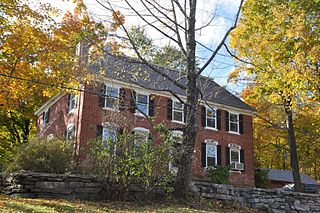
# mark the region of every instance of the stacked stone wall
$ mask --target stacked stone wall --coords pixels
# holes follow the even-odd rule
[[[94,176],[89,176],[70,174],[50,174],[21,171],[4,176],[0,176],[0,192],[12,196],[20,197],[39,198],[74,199],[99,200],[108,199],[114,195],[116,185],[109,182],[103,181]],[[280,189],[270,189],[244,188],[225,185],[214,184],[205,182],[192,182],[191,192],[194,197],[200,197],[231,202],[240,204],[240,205],[273,213],[293,213],[320,212],[320,194],[310,194],[284,191]],[[144,194],[140,187],[136,186],[132,186],[129,191],[127,199],[139,199]],[[165,194],[158,190],[151,193],[148,198],[160,199]]]
[[[225,201],[236,202],[243,206],[246,206],[251,208],[263,210],[267,212],[278,213],[295,213],[316,212],[320,212],[320,195],[318,194],[301,193],[285,191],[281,189],[270,189],[248,188],[243,188],[224,185],[214,184],[202,182],[194,182],[191,190],[194,196],[200,196],[205,198],[222,200]]]

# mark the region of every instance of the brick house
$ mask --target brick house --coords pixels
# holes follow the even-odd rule
[[[110,138],[115,138],[119,131],[133,132],[147,138],[151,134],[154,142],[160,142],[156,134],[146,116],[151,117],[154,123],[164,123],[170,128],[180,127],[184,125],[185,115],[184,107],[172,93],[176,94],[185,101],[185,92],[155,72],[147,66],[134,59],[125,56],[109,56],[96,64],[90,65],[89,70],[96,72],[103,70],[105,77],[83,85],[82,90],[77,96],[63,92],[55,96],[48,101],[34,113],[38,116],[37,123],[37,131],[38,137],[50,138],[51,137],[73,139],[76,141],[75,152],[79,158],[83,159],[88,148],[87,141],[101,135],[103,140]],[[208,77],[200,77],[198,86],[203,96],[198,113],[198,133],[194,152],[192,168],[194,179],[206,179],[206,168],[215,165],[230,165],[232,169],[230,176],[230,183],[234,185],[254,186],[253,140],[252,123],[252,117],[255,110],[249,106]],[[165,69],[157,66],[156,68],[160,69],[174,79],[179,79],[180,83],[185,84],[185,80],[179,72]],[[173,135],[177,137],[178,142],[182,132],[174,130]],[[136,75],[138,69],[140,74]]]

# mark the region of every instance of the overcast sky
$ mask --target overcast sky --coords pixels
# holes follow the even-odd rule
[[[239,6],[240,0],[198,0],[197,4],[196,21],[197,27],[201,26],[209,21],[214,13],[215,15],[214,19],[209,26],[197,32],[196,39],[209,48],[214,50],[217,44],[218,44],[228,28],[233,24],[237,10]],[[234,69],[234,61],[222,47],[219,53],[220,53],[206,70],[203,74],[212,77],[215,81],[221,85],[226,85],[228,73]],[[119,9],[126,17],[126,25],[128,28],[132,25],[146,26],[143,22],[129,10],[125,10],[128,6],[121,0],[112,0],[115,4],[115,9]],[[110,19],[110,13],[104,9],[94,0],[84,0],[84,2],[88,8],[90,14],[96,19],[102,21]],[[170,42],[165,37],[151,27],[146,27],[146,31],[149,37],[152,38],[155,44],[161,46]],[[43,2],[49,2],[54,6],[64,11],[73,11],[73,4],[69,1],[60,1],[40,0]],[[202,48],[198,48],[197,54],[199,57],[204,59],[209,57],[211,52]],[[138,5],[137,0],[130,0],[129,3],[136,7],[142,9],[142,7]],[[227,85],[229,89],[237,90],[239,89],[231,85]],[[161,0],[161,5],[166,5],[166,0]],[[99,0],[103,2],[105,0]]]

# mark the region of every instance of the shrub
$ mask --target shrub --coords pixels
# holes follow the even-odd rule
[[[73,151],[72,147],[73,143],[69,140],[68,142],[55,139],[50,141],[42,140],[35,140],[31,141],[27,144],[17,147],[12,158],[12,162],[7,165],[6,172],[11,172],[21,170],[26,170],[35,172],[54,173],[59,173],[59,174],[68,172],[71,168],[73,156]]]
[[[210,180],[212,183],[221,184],[228,184],[229,182],[230,167],[228,166],[224,167],[220,166],[214,166],[216,167],[211,167],[208,169],[208,173],[210,178]]]
[[[255,172],[255,184],[257,188],[266,188],[268,186],[269,182],[268,176],[269,170],[267,169],[256,169]]]
[[[140,139],[130,134],[119,135],[115,143],[111,139],[104,145],[101,138],[91,141],[91,151],[86,163],[81,169],[87,173],[97,175],[108,183],[113,185],[112,189],[113,191],[106,195],[108,199],[115,200],[122,200],[126,198],[128,194],[130,186],[135,185],[141,187],[143,195],[139,199],[146,198],[149,192],[160,187],[163,191],[170,191],[170,187],[168,186],[168,182],[172,181],[173,176],[168,168],[169,162],[171,157],[170,152],[170,137],[165,133],[161,134],[164,142],[160,144],[156,144],[151,141],[146,142],[136,141]],[[135,146],[134,140],[141,145]]]

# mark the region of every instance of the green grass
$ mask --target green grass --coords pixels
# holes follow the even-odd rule
[[[38,199],[16,198],[8,197],[10,196],[0,195],[0,212],[37,212],[41,213],[72,212],[82,213],[89,212],[87,213],[118,212],[183,212],[234,212],[257,212],[246,208],[240,208],[240,207],[230,203],[229,204],[206,200],[185,202],[185,204],[168,202],[160,203],[148,203],[141,205],[130,202],[110,202],[106,201],[102,202],[85,201],[79,200],[73,201],[49,199]]]

